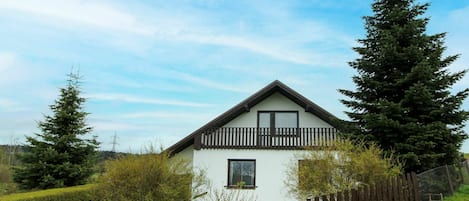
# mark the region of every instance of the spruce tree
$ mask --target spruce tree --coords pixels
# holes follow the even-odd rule
[[[38,188],[43,189],[57,187],[72,186],[84,184],[86,180],[93,172],[92,170],[98,144],[95,137],[86,140],[84,136],[92,131],[91,127],[86,124],[86,117],[89,113],[83,111],[83,106],[86,98],[80,97],[79,78],[78,74],[70,73],[66,87],[60,89],[60,96],[53,105],[50,105],[53,115],[44,115],[45,120],[37,123],[42,133],[37,133],[35,137],[27,137],[26,152],[19,157],[24,164],[15,170],[14,177],[14,181],[18,183],[21,188],[26,189]]]
[[[344,130],[351,133],[350,138],[376,142],[387,152],[394,151],[404,164],[406,171],[414,171],[419,172],[446,164],[453,164],[460,160],[459,150],[467,135],[463,130],[464,122],[469,118],[469,113],[461,108],[462,103],[469,93],[469,88],[452,94],[450,88],[465,75],[466,71],[450,72],[448,67],[459,55],[443,56],[445,33],[431,35],[425,32],[429,18],[422,16],[430,4],[419,4],[411,0],[376,0],[372,5],[373,15],[364,17],[365,21],[366,38],[358,40],[361,45],[353,49],[361,56],[348,64],[358,72],[352,79],[356,86],[355,91],[341,89],[340,92],[351,99],[341,101],[352,111],[346,112],[351,120]]]

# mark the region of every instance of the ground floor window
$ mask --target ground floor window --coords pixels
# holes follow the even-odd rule
[[[254,188],[255,186],[255,170],[256,166],[255,164],[255,160],[230,159],[228,161],[228,187],[235,188]]]

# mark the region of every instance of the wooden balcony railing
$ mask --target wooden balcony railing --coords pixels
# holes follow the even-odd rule
[[[204,132],[199,136],[195,138],[195,149],[206,148],[232,148],[255,149],[285,149],[300,148],[310,146],[317,147],[328,146],[332,146],[337,139],[337,129],[333,128],[277,128],[274,130],[267,128],[231,127],[220,128],[210,129]]]

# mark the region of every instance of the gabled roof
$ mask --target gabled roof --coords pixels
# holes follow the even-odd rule
[[[336,117],[300,94],[286,85],[279,81],[276,80],[271,83],[246,99],[225,112],[192,133],[178,142],[173,145],[166,150],[172,153],[172,154],[177,153],[183,150],[187,147],[193,144],[195,137],[208,129],[220,127],[224,125],[243,113],[248,112],[251,108],[265,99],[271,95],[277,92],[281,93],[292,101],[304,108],[306,112],[312,113],[313,114],[324,121],[333,126],[336,127],[337,117]]]

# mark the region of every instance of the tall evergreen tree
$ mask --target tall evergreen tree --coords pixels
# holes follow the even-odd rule
[[[86,122],[86,117],[89,113],[83,111],[83,106],[86,98],[80,97],[79,78],[78,74],[70,73],[68,82],[66,87],[60,89],[60,96],[50,108],[53,112],[53,116],[44,115],[45,120],[38,123],[38,126],[42,132],[34,135],[37,137],[27,137],[26,152],[20,158],[24,164],[21,167],[16,169],[14,175],[14,181],[18,183],[22,189],[27,189],[38,188],[43,189],[56,187],[71,186],[77,185],[85,183],[87,178],[93,173],[92,169],[98,143],[95,137],[88,139],[83,138],[86,134],[90,133],[92,129]]]
[[[352,133],[351,138],[377,142],[384,149],[388,151],[394,151],[404,163],[406,171],[421,171],[442,165],[456,163],[460,158],[459,149],[467,135],[463,130],[464,122],[469,118],[469,113],[461,108],[462,103],[469,93],[469,89],[465,89],[456,93],[451,93],[450,88],[465,75],[466,71],[453,73],[448,70],[448,66],[457,59],[457,55],[444,57],[443,53],[445,49],[444,42],[445,33],[430,35],[426,33],[426,28],[429,18],[422,17],[430,4],[417,4],[412,0],[377,0],[371,5],[374,15],[364,17],[367,34],[365,39],[358,40],[361,46],[353,49],[361,56],[349,64],[359,73],[352,78],[356,86],[355,91],[341,89],[339,91],[351,99],[341,101],[352,111],[347,113],[351,120],[347,130]]]

